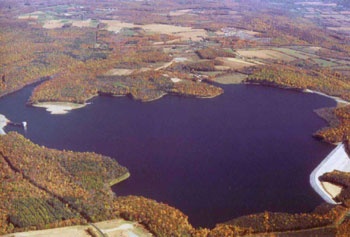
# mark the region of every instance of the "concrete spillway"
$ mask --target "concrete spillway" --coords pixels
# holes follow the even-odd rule
[[[7,124],[9,121],[4,115],[0,114],[0,135],[2,135],[6,134],[4,130],[3,129]]]
[[[24,121],[21,123],[16,123],[12,122],[5,117],[4,115],[0,114],[0,135],[4,135],[6,134],[4,130],[4,127],[8,125],[18,126],[23,127],[26,131],[27,126],[27,122],[25,121]]]
[[[310,176],[310,181],[311,185],[316,192],[327,202],[333,204],[337,203],[332,199],[337,195],[331,185],[325,185],[324,183],[320,182],[319,177],[328,172],[332,172],[333,170],[337,170],[345,172],[350,172],[350,159],[345,149],[345,144],[339,144],[318,166],[314,169]]]

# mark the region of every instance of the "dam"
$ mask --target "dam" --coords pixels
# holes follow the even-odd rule
[[[9,121],[4,115],[0,114],[0,135],[2,135],[6,134],[4,130],[3,129],[7,124]]]
[[[341,187],[335,185],[328,182],[321,182],[318,178],[325,173],[330,172],[337,170],[345,172],[350,172],[350,160],[349,156],[346,151],[344,144],[340,143],[313,171],[310,176],[310,183],[313,189],[327,202],[331,204],[338,204],[333,200],[341,191]]]

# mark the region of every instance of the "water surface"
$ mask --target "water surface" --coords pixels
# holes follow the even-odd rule
[[[117,98],[101,97],[93,99],[91,105],[64,115],[50,115],[43,109],[24,106],[33,88],[29,87],[0,99],[0,112],[13,121],[28,121],[28,128],[26,132],[16,128],[6,128],[7,131],[16,129],[34,142],[47,147],[80,151],[92,151],[113,157],[121,164],[129,168],[131,175],[129,179],[113,187],[116,195],[140,195],[166,203],[179,209],[189,216],[190,222],[196,226],[214,227],[215,223],[226,221],[237,216],[268,210],[273,211],[300,212],[310,211],[323,201],[311,188],[309,182],[309,174],[331,150],[333,146],[314,140],[310,134],[327,124],[312,111],[317,108],[336,105],[332,100],[316,95],[259,86],[233,85],[223,87],[226,93],[213,99],[202,99],[168,96],[156,101],[143,103],[124,97]]]

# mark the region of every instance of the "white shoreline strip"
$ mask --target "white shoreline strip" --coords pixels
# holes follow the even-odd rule
[[[41,103],[33,104],[34,107],[37,107],[44,108],[53,115],[63,114],[67,114],[70,111],[74,109],[78,109],[83,107],[87,105],[88,104],[79,104],[64,102],[43,102]]]
[[[0,114],[0,135],[4,135],[6,134],[4,130],[3,129],[7,124],[9,121],[4,115]]]
[[[323,96],[327,97],[334,100],[338,103],[342,103],[348,105],[350,104],[350,102],[342,99],[338,97],[328,95],[324,93],[320,92],[307,89],[305,89],[304,92],[307,93],[313,93]]]
[[[325,190],[319,179],[324,173],[331,172],[337,170],[346,172],[350,172],[350,160],[348,155],[346,152],[344,144],[339,144],[313,171],[310,176],[310,183],[313,189],[327,202],[333,204],[337,204],[329,193],[329,191]]]

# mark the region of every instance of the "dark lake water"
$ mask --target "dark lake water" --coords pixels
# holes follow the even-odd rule
[[[82,109],[73,111],[66,115],[51,115],[43,109],[24,106],[31,92],[32,86],[0,99],[0,113],[14,121],[28,121],[28,131],[18,130],[35,143],[53,148],[81,151],[92,151],[113,157],[121,164],[129,168],[131,175],[129,179],[113,187],[116,195],[140,195],[166,203],[179,209],[189,216],[190,221],[194,226],[213,227],[216,223],[225,221],[238,216],[267,210],[272,211],[297,212],[310,211],[323,201],[311,188],[309,182],[309,174],[327,154],[332,150],[333,146],[314,140],[310,134],[327,124],[312,111],[319,107],[335,106],[335,101],[317,95],[250,85],[223,86],[225,94],[212,99],[200,99],[168,96],[156,101],[143,103],[124,97],[117,98],[101,97],[93,99],[91,104]],[[6,127],[7,132],[17,128]]]

